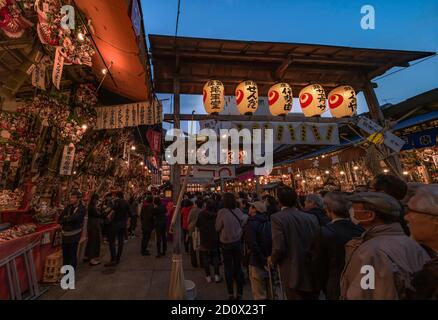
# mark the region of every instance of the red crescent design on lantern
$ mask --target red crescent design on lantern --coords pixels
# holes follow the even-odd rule
[[[242,90],[237,90],[236,93],[236,102],[238,106],[242,101],[244,97],[244,94]]]
[[[338,94],[335,94],[331,96],[329,100],[329,107],[333,109],[339,107],[343,102],[343,98],[342,96]]]
[[[277,101],[279,98],[279,93],[276,91],[271,91],[269,94],[268,102],[270,106],[277,102]]]
[[[313,100],[313,96],[312,95],[308,93],[304,93],[304,94],[300,96],[300,103],[302,108],[306,108],[307,107],[311,104]]]
[[[205,90],[203,90],[203,103],[205,103],[207,95],[207,91]]]

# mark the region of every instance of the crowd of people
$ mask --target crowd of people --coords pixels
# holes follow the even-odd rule
[[[204,269],[206,283],[222,282],[222,268],[229,300],[242,300],[244,286],[250,284],[253,300],[269,299],[308,300],[325,299],[329,300],[382,299],[438,299],[438,185],[407,184],[397,177],[387,174],[378,175],[369,189],[354,193],[328,192],[298,196],[294,189],[284,186],[277,189],[275,197],[269,194],[225,193],[198,192],[185,194],[181,207],[182,242],[193,266]],[[124,193],[108,194],[101,200],[97,194],[91,197],[87,210],[80,200],[81,194],[75,191],[59,220],[63,231],[64,264],[77,265],[76,256],[83,220],[88,211],[88,241],[85,255],[91,266],[101,263],[99,259],[102,237],[109,242],[111,260],[104,266],[115,266],[120,262],[124,243],[129,235],[134,235],[139,217],[142,231],[141,254],[147,256],[151,254],[148,249],[151,235],[155,230],[157,259],[166,255],[169,225],[175,206],[171,201],[150,193],[124,198]]]

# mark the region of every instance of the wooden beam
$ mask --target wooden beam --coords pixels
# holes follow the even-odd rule
[[[199,76],[185,75],[181,77],[180,83],[198,83],[203,84],[211,79],[207,76]],[[237,84],[245,80],[244,78],[240,77],[222,76],[224,77],[218,77],[224,85],[228,84],[233,85]],[[276,81],[271,77],[267,77],[263,79],[259,79],[254,77],[250,79],[261,85],[273,85]],[[282,79],[288,82],[293,86],[304,86],[308,85],[313,81],[295,81],[288,79]],[[342,84],[342,82],[321,82],[321,85],[329,87],[336,87]],[[156,83],[172,83],[174,79],[168,78],[156,78]],[[346,81],[350,85],[356,88],[358,86],[362,87],[364,82],[350,82]]]
[[[212,120],[220,121],[237,122],[298,122],[321,123],[332,123],[343,124],[350,123],[354,122],[354,118],[340,118],[310,117],[306,117],[300,114],[290,114],[286,116],[255,115],[251,116],[241,115],[221,115],[183,114],[179,114],[179,121],[188,121],[195,120],[193,121]],[[164,121],[170,121],[175,118],[175,114],[164,114]]]
[[[383,125],[384,117],[378,101],[377,97],[375,93],[373,84],[369,81],[367,82],[366,82],[363,88],[364,90],[364,94],[369,110],[372,119],[378,122],[382,125]]]
[[[183,58],[189,57],[192,58],[203,58],[219,60],[250,61],[281,62],[288,58],[289,54],[286,55],[281,53],[268,55],[262,52],[259,54],[243,54],[239,52],[219,52],[216,50],[210,52],[208,51],[199,51],[187,49],[179,49],[178,54]],[[294,61],[308,63],[319,63],[331,65],[354,65],[375,67],[380,66],[386,62],[383,61],[356,60],[348,59],[344,59],[327,55],[314,55],[310,57],[305,54],[293,53],[291,55]],[[153,59],[159,59],[162,57],[175,57],[175,51],[166,49],[154,48],[153,51]]]
[[[10,50],[15,49],[24,49],[28,47],[29,47],[32,42],[29,38],[23,37],[24,38],[13,39],[1,40],[0,43],[0,52],[3,51],[10,49]]]
[[[277,79],[278,80],[282,80],[283,77],[285,72],[293,61],[293,58],[291,57],[289,57],[283,61],[281,65],[277,68],[275,72],[275,76]]]

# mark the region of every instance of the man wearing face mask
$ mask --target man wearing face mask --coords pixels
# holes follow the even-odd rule
[[[371,300],[394,300],[404,298],[407,290],[411,285],[411,278],[413,274],[421,269],[430,258],[424,249],[414,241],[406,236],[399,222],[401,209],[399,203],[392,197],[383,193],[368,192],[351,195],[347,199],[352,202],[353,218],[366,230],[361,237],[352,240],[346,244],[346,263],[341,278],[341,299],[356,300],[364,299]]]

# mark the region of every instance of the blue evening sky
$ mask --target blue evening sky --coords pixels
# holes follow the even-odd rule
[[[438,0],[395,0],[365,1],[351,0],[347,1],[297,0],[181,0],[181,9],[178,36],[244,40],[291,42],[373,48],[409,50],[438,52]],[[438,87],[438,55],[426,61],[378,81],[379,86],[376,91],[380,104],[390,103],[394,104],[421,93]],[[142,6],[146,33],[170,35],[174,35],[176,18],[177,0],[142,0]],[[363,30],[360,25],[362,16],[360,12],[362,5],[373,5],[376,13],[376,30]],[[182,113],[190,113],[193,109],[198,113],[204,113],[201,96],[183,96],[181,103]],[[367,107],[361,95],[359,101],[359,113],[367,111]],[[164,101],[164,113],[170,112],[170,101]],[[160,95],[160,98],[171,98],[171,95]],[[295,106],[294,111],[300,109]]]

